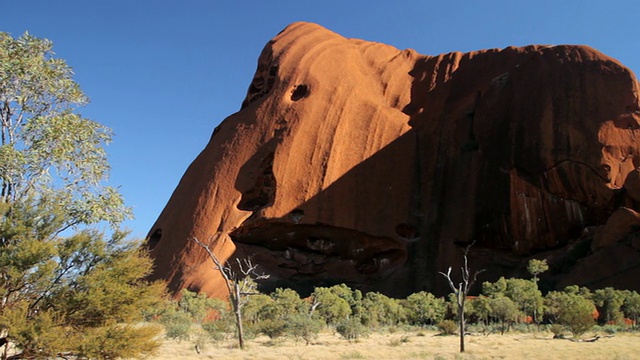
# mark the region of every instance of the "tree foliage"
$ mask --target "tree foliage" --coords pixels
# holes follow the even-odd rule
[[[537,276],[542,273],[548,270],[549,268],[546,259],[541,260],[537,259],[531,259],[528,263],[527,269],[529,273],[533,276],[533,280],[536,284],[538,280]]]
[[[502,277],[494,283],[486,282],[483,283],[483,294],[491,298],[505,297],[513,301],[520,313],[526,316],[531,316],[532,319],[537,320],[538,314],[542,314],[544,310],[542,293],[539,290],[536,282],[532,280],[513,278],[506,279]]]
[[[114,349],[121,348],[121,354],[128,354],[135,348],[142,350],[140,354],[151,353],[158,345],[153,338],[158,333],[156,328],[144,326],[133,327],[129,325],[143,320],[143,310],[155,306],[160,300],[164,290],[162,284],[147,284],[144,279],[151,270],[151,262],[138,248],[138,244],[131,242],[123,242],[122,234],[116,234],[109,240],[102,240],[102,235],[94,231],[84,231],[71,237],[45,243],[27,240],[22,251],[1,252],[0,257],[4,270],[0,283],[3,304],[0,308],[0,327],[6,335],[6,339],[14,343],[21,351],[23,358],[42,353],[51,356],[63,353],[105,358],[114,354]],[[114,334],[126,334],[130,348],[122,344],[101,353],[96,352],[101,343],[115,343]]]
[[[602,323],[607,323],[624,324],[624,316],[622,309],[625,299],[625,291],[617,290],[611,287],[607,287],[602,289],[598,289],[593,292],[591,298],[598,309]]]
[[[592,301],[580,293],[578,288],[572,286],[566,288],[564,292],[553,291],[549,292],[545,297],[546,312],[558,323],[569,329],[576,338],[583,334],[595,325],[594,314],[598,314]]]
[[[0,117],[2,130],[0,148],[0,201],[8,204],[18,202],[36,204],[41,211],[60,214],[59,230],[82,224],[90,224],[105,220],[116,224],[131,215],[130,210],[124,207],[123,199],[116,189],[102,185],[108,177],[109,167],[104,146],[110,142],[112,134],[110,129],[91,120],[84,118],[76,111],[89,101],[73,78],[73,72],[63,59],[54,58],[51,41],[37,38],[27,34],[15,39],[6,33],[0,33]]]
[[[163,286],[144,281],[151,270],[151,262],[136,242],[124,240],[125,234],[116,229],[120,221],[130,217],[130,209],[125,207],[121,196],[116,189],[105,185],[110,170],[104,148],[111,140],[111,130],[80,115],[77,110],[88,101],[73,78],[73,72],[63,59],[54,58],[51,42],[27,34],[15,39],[5,32],[0,34],[0,342],[18,349],[13,358],[54,357],[59,356],[105,358],[142,356],[151,352],[158,345],[154,339],[158,329],[154,326],[130,326],[142,319],[143,312],[161,300]],[[111,222],[113,234],[109,236],[88,227],[102,221]]]
[[[345,298],[340,296],[335,290],[340,288],[333,287],[331,288],[321,287],[317,287],[311,295],[314,304],[315,314],[324,320],[328,325],[335,325],[352,314],[352,310],[350,304]]]
[[[443,320],[446,314],[446,306],[444,298],[436,298],[433,294],[422,291],[409,295],[404,303],[407,317],[410,323],[418,325],[434,325]]]

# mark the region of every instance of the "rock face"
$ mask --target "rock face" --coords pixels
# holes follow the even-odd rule
[[[290,287],[305,293],[314,287],[342,283],[399,297],[421,290],[443,293],[448,289],[439,271],[460,266],[460,248],[475,240],[470,265],[487,269],[481,281],[520,274],[530,256],[549,258],[551,269],[545,281],[551,287],[571,280],[581,285],[613,285],[623,288],[640,286],[626,280],[640,276],[640,254],[632,239],[637,223],[640,153],[640,114],[639,87],[634,75],[617,61],[585,46],[532,46],[427,56],[381,44],[345,38],[315,24],[293,23],[269,42],[260,55],[256,72],[240,111],[228,117],[215,129],[208,145],[190,166],[149,234],[148,244],[156,263],[154,278],[167,280],[171,289],[191,288],[221,297],[226,293],[222,280],[203,250],[189,239],[195,237],[210,244],[220,260],[250,255],[271,277],[263,288]],[[629,208],[613,222],[626,224],[625,231],[608,229],[591,248],[591,240],[618,206]],[[608,256],[600,262],[606,251],[632,258],[622,266]]]

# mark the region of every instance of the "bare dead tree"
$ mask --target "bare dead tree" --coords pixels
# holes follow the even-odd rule
[[[252,263],[251,258],[246,258],[242,259],[236,258],[236,263],[233,267],[227,262],[224,264],[219,260],[208,246],[194,237],[193,241],[206,250],[210,258],[214,263],[217,269],[223,277],[229,293],[229,297],[235,317],[238,336],[238,344],[241,350],[244,348],[244,339],[242,313],[242,308],[248,301],[250,295],[258,294],[256,289],[257,285],[255,281],[258,280],[266,279],[270,276],[266,274],[258,274],[256,271],[258,265]]]
[[[464,340],[465,334],[465,316],[464,314],[466,298],[470,289],[476,281],[477,275],[486,270],[484,269],[478,270],[471,276],[471,272],[468,263],[468,254],[475,241],[465,248],[463,255],[464,265],[461,267],[462,281],[456,286],[451,277],[451,267],[449,267],[447,273],[440,272],[447,280],[449,285],[456,297],[460,334],[460,353],[465,352],[465,344]]]

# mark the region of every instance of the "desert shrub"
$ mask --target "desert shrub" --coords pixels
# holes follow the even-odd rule
[[[356,340],[362,336],[366,335],[367,331],[366,327],[362,324],[359,318],[351,318],[343,321],[336,326],[336,331],[345,339],[351,341]]]
[[[341,290],[341,288],[329,288],[319,287],[314,289],[314,292],[311,294],[314,304],[318,304],[314,312],[325,321],[328,325],[333,325],[352,314],[351,306],[347,300],[339,295],[333,290]]]
[[[556,338],[562,338],[565,330],[565,327],[559,324],[551,324],[553,325],[549,326],[549,331],[553,333],[555,339]]]
[[[258,325],[260,332],[267,336],[271,339],[275,339],[283,336],[286,332],[287,324],[284,320],[278,319],[268,319],[260,322]]]
[[[421,292],[415,293],[407,297],[403,304],[406,310],[407,317],[410,323],[420,325],[436,324],[442,320],[446,313],[446,306],[444,298],[436,298],[433,294],[422,291]]]
[[[392,339],[388,342],[389,346],[399,346],[410,341],[410,339],[409,335],[402,335],[401,337]]]
[[[362,305],[365,310],[362,314],[361,317],[363,323],[370,327],[385,326],[403,324],[406,320],[406,315],[405,308],[401,305],[399,300],[391,298],[376,292],[371,292],[366,294],[362,301]]]
[[[287,334],[292,336],[296,341],[303,339],[307,345],[309,344],[318,337],[318,333],[324,328],[325,324],[322,320],[303,314],[294,314],[288,318],[286,329]]]
[[[563,304],[559,309],[558,318],[558,323],[566,326],[572,333],[574,337],[578,337],[590,329],[595,325],[594,314],[596,311],[594,304],[586,298],[578,294],[572,293],[565,293]]]
[[[438,326],[438,330],[444,335],[454,335],[458,329],[458,327],[456,323],[452,320],[444,320],[440,322],[439,322],[437,326]]]
[[[610,335],[612,335],[624,330],[621,326],[608,324],[606,325],[600,326],[598,330],[606,333]]]
[[[502,335],[513,324],[517,318],[519,314],[518,307],[516,303],[509,298],[504,296],[500,296],[491,299],[489,304],[491,311],[492,316],[499,320],[500,324],[500,331]]]
[[[217,321],[212,321],[206,322],[201,325],[202,329],[208,336],[212,341],[216,342],[224,340],[228,338],[231,331],[235,327],[229,321],[219,320]]]
[[[174,306],[169,305],[159,317],[159,322],[163,325],[165,332],[165,336],[170,339],[181,340],[189,340],[191,329],[193,322],[190,315]]]

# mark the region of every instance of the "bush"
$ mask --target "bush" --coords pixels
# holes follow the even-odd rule
[[[553,324],[549,327],[549,331],[553,333],[553,338],[563,338],[564,336],[563,334],[565,330],[565,327],[559,324]]]
[[[306,345],[308,345],[317,338],[318,334],[323,328],[325,324],[322,320],[310,317],[310,316],[302,314],[296,314],[290,317],[289,317],[286,328],[287,334],[291,335],[297,342],[300,339],[305,340]]]
[[[285,335],[286,331],[287,323],[283,320],[276,320],[268,319],[260,322],[258,326],[261,332],[267,336],[271,339],[275,339]]]
[[[229,330],[233,328],[228,321],[217,320],[219,321],[204,322],[201,326],[204,331],[209,337],[209,338],[215,342],[221,341],[227,339],[229,335],[230,331]]]
[[[191,331],[192,321],[191,317],[185,312],[178,309],[174,306],[170,306],[160,315],[159,322],[163,325],[165,332],[165,336],[170,339],[181,340],[189,340]]]
[[[366,335],[367,331],[366,327],[362,324],[359,318],[350,318],[339,323],[336,327],[336,331],[345,339],[351,341],[356,340],[362,336]]]
[[[438,326],[438,330],[444,335],[454,335],[458,329],[457,325],[454,321],[450,320],[444,320],[440,322],[439,322],[437,326]]]
[[[620,331],[623,331],[623,328],[621,326],[608,324],[603,326],[602,326],[598,329],[610,335],[613,335]]]
[[[595,312],[595,306],[591,301],[579,295],[569,294],[566,299],[566,301],[560,311],[558,318],[559,323],[566,326],[572,333],[574,337],[578,337],[592,328],[595,324],[594,314]]]

